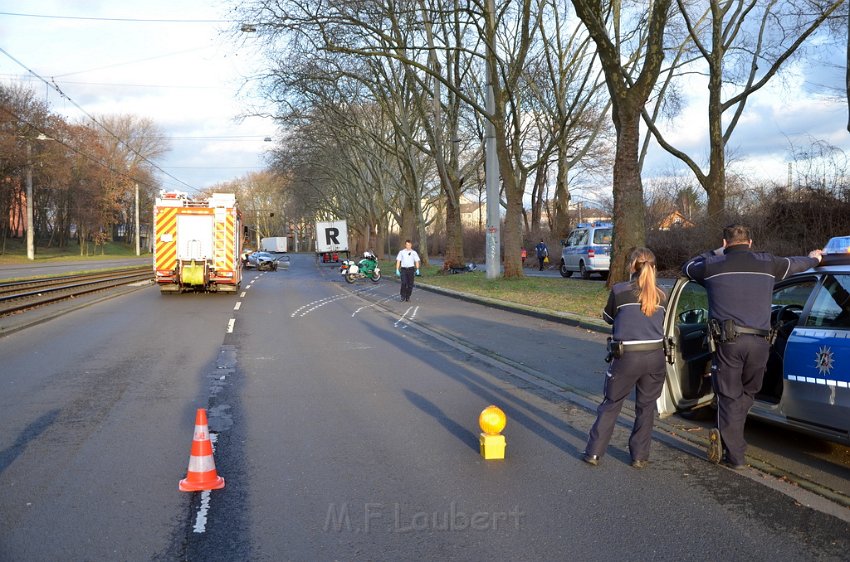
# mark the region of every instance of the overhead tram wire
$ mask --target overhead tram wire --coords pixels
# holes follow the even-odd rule
[[[139,152],[107,127],[101,123],[93,116],[68,95],[64,93],[54,81],[49,81],[25,65],[0,46],[0,52],[38,79],[48,86],[52,88],[62,97],[68,101],[78,109],[92,121],[135,155],[166,176],[184,186],[199,194],[202,190],[191,185],[167,172],[158,165]]]
[[[80,20],[97,21],[134,22],[141,23],[173,23],[178,24],[195,23],[199,24],[220,23],[237,23],[231,20],[214,20],[180,19],[154,19],[132,18],[87,17],[83,16],[65,16],[8,12],[0,12],[0,15],[20,17],[25,17],[51,19]]]

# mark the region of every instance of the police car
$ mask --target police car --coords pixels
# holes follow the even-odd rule
[[[818,267],[794,275],[776,284],[773,291],[771,321],[777,333],[771,351],[762,387],[750,412],[751,416],[835,441],[850,443],[850,236],[832,238],[825,248],[822,262]],[[690,412],[712,404],[713,396],[709,374],[711,357],[706,344],[708,313],[708,300],[704,287],[686,279],[679,279],[671,291],[665,323],[665,335],[673,345],[669,356],[664,391],[657,403],[662,418],[677,412]]]
[[[603,279],[607,278],[609,270],[613,225],[609,222],[596,222],[592,223],[579,223],[566,240],[562,241],[563,248],[560,263],[560,272],[563,277],[570,277],[574,272],[578,272],[583,279],[588,279],[592,273],[599,273]]]

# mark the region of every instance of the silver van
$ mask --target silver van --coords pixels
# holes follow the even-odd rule
[[[571,232],[566,240],[562,240],[562,254],[560,262],[560,274],[564,277],[570,277],[574,272],[578,272],[583,279],[589,279],[591,274],[598,273],[603,279],[607,279],[609,271],[613,225],[609,222],[595,222],[593,223],[580,223]]]

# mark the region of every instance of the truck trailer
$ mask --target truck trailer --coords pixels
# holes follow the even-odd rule
[[[320,221],[316,223],[316,253],[321,262],[325,263],[330,262],[337,262],[341,259],[347,258],[349,254],[347,231],[347,223],[344,219],[334,221]]]
[[[261,250],[263,251],[275,253],[286,253],[288,250],[288,237],[267,237],[261,239]]]
[[[154,255],[155,280],[162,293],[190,291],[227,292],[238,292],[242,279],[241,245],[241,218],[234,194],[215,193],[208,198],[193,199],[183,192],[162,192],[155,202],[154,215],[155,236]]]

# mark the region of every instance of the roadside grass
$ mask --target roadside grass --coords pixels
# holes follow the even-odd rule
[[[96,261],[124,257],[135,257],[135,245],[121,242],[110,242],[102,246],[95,247],[91,244],[89,255],[81,255],[79,244],[73,243],[66,248],[48,247],[37,246],[35,250],[35,262],[54,262],[88,260]],[[16,239],[7,239],[4,247],[0,247],[0,265],[8,265],[28,263],[25,241]],[[144,248],[141,256],[150,255]]]
[[[430,285],[509,302],[517,303],[542,309],[570,313],[599,319],[609,293],[604,283],[590,282],[569,278],[526,277],[519,279],[508,279],[500,278],[491,280],[486,278],[486,273],[478,271],[453,275],[440,273],[440,266],[427,266],[420,269],[422,275],[415,280],[417,284]],[[395,262],[381,262],[382,271],[386,275],[395,276]]]

